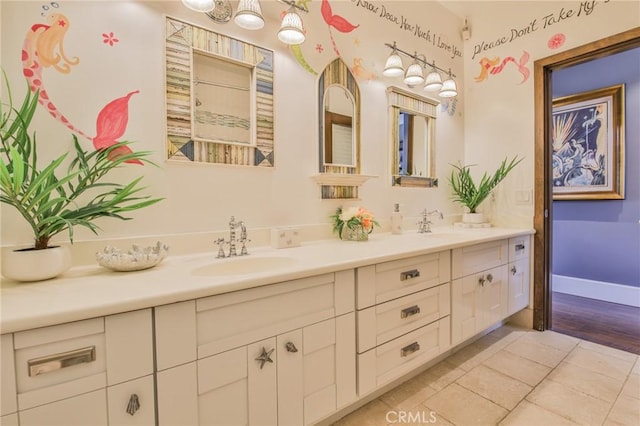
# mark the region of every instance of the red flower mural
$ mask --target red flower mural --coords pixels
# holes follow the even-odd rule
[[[548,43],[548,47],[551,49],[556,49],[562,46],[564,43],[566,39],[565,35],[561,33],[557,33],[549,39]]]
[[[114,33],[112,32],[107,33],[103,33],[102,35],[104,39],[104,41],[103,39],[104,44],[109,44],[110,46],[114,46],[115,43],[119,42],[119,39],[115,38]]]

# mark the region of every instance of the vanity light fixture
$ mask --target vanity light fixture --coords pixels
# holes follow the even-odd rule
[[[250,30],[257,30],[264,27],[264,19],[262,15],[261,6],[259,0],[240,0],[234,19],[235,23],[242,28]]]
[[[444,98],[449,98],[454,97],[458,95],[455,79],[454,81],[452,77],[451,70],[449,70],[448,79],[444,81],[438,95]]]
[[[306,13],[309,11],[306,8],[298,5],[293,1],[285,0],[277,0],[283,3],[288,4],[290,7],[288,11],[283,18],[280,29],[278,32],[278,39],[284,43],[291,45],[297,45],[303,43],[306,37],[304,32],[302,20],[296,11],[297,9]]]
[[[385,65],[383,75],[389,77],[398,77],[404,74],[404,67],[402,61],[402,59],[398,53],[396,48],[396,44],[394,41],[393,47],[393,51],[387,59]]]
[[[440,74],[435,67],[435,61],[431,70],[427,76],[425,80],[425,84],[424,89],[426,91],[437,91],[441,89],[442,85],[442,79]]]
[[[385,64],[383,75],[387,77],[396,77],[404,74],[404,83],[411,88],[424,83],[424,91],[438,91],[440,97],[447,98],[457,96],[457,86],[454,77],[456,76],[451,73],[451,68],[447,71],[435,65],[435,61],[428,63],[424,55],[416,53],[411,54],[397,47],[396,42],[392,44],[385,43],[392,51]],[[405,73],[400,55],[400,53],[405,55],[413,59],[413,63],[407,69]],[[428,66],[432,68],[425,80],[423,71]],[[443,83],[441,73],[445,73],[448,77]]]
[[[182,3],[188,8],[197,12],[208,12],[212,11],[215,7],[215,0],[182,0]]]
[[[417,51],[414,56],[414,61],[407,69],[405,73],[404,82],[407,86],[412,87],[419,85],[424,83],[425,81],[422,69],[423,67],[418,61]]]

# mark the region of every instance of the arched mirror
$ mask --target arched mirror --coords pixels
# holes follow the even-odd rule
[[[360,93],[356,82],[351,72],[341,59],[337,58],[327,66],[319,79],[319,102],[318,106],[319,116],[319,173],[357,174],[360,170],[359,150],[360,146]]]
[[[431,187],[437,186],[437,179],[435,173],[435,126],[437,101],[423,97],[397,87],[390,87],[388,91],[391,139],[393,184],[398,186]]]
[[[324,125],[323,129],[324,133],[323,141],[324,147],[324,165],[355,167],[356,163],[356,154],[353,125],[355,108],[353,99],[351,95],[344,87],[337,85],[332,85],[325,90],[324,101]]]

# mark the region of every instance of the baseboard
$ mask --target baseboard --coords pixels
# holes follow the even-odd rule
[[[552,291],[600,300],[620,304],[636,307],[640,307],[640,287],[630,286],[565,276],[553,274],[552,277]]]

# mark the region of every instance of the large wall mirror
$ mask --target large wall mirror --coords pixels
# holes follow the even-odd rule
[[[359,154],[360,148],[360,93],[356,82],[351,72],[341,59],[337,58],[327,66],[319,79],[318,87],[319,101],[318,109],[319,113],[319,173],[356,174],[360,172],[360,166]]]
[[[274,166],[273,97],[273,52],[172,18],[166,17],[166,99],[168,159],[181,161],[270,167]]]
[[[388,94],[392,153],[392,166],[393,184],[398,186],[437,187],[437,179],[435,175],[435,129],[437,101],[421,96],[397,87],[391,87],[387,89]]]

